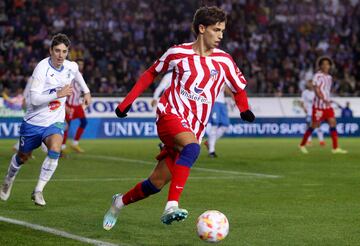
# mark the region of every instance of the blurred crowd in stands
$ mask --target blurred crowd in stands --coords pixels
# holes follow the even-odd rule
[[[69,60],[85,60],[84,77],[93,93],[125,95],[141,73],[172,45],[195,40],[190,30],[192,18],[195,10],[203,4],[221,6],[228,14],[228,21],[225,36],[220,47],[230,53],[248,80],[248,94],[277,96],[290,95],[298,95],[316,70],[314,63],[319,55],[329,55],[334,61],[335,65],[333,69],[334,83],[333,94],[345,96],[360,96],[360,0],[234,0],[210,1],[180,0],[54,0],[50,1],[40,0],[0,0],[0,90],[5,87],[15,92],[16,88],[24,85],[38,62],[48,55],[48,50],[52,34],[60,32],[67,34],[72,41]],[[148,92],[155,88],[155,83]]]

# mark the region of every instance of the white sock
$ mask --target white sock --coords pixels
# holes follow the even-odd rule
[[[312,137],[311,134],[308,138],[307,142],[311,142],[312,141]]]
[[[42,165],[40,174],[37,186],[35,188],[35,192],[39,192],[38,191],[42,192],[45,186],[49,180],[50,180],[56,169],[58,164],[58,159],[52,159],[47,156],[44,161]]]
[[[316,129],[317,133],[316,131],[319,141],[322,142],[324,141],[324,135],[321,129],[322,128],[318,128]]]
[[[73,145],[78,145],[79,143],[79,141],[73,140]]]
[[[8,179],[16,178],[14,177],[16,176],[18,172],[21,167],[21,163],[20,165],[16,160],[16,155],[18,154],[14,154],[11,159],[10,164],[8,168],[8,171],[6,177]]]
[[[122,196],[120,196],[116,198],[115,201],[115,207],[118,209],[120,209],[124,207],[124,202],[123,204]]]
[[[178,207],[178,201],[168,201],[165,207],[165,210],[167,210],[172,207]]]
[[[209,152],[210,153],[216,152],[215,151],[215,146],[217,138],[217,126],[212,126],[209,132],[208,140]]]
[[[216,132],[216,136],[217,140],[223,136],[226,131],[227,127],[221,126],[222,127],[218,127]]]

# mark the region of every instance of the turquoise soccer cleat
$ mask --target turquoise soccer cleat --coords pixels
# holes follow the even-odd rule
[[[170,207],[169,209],[165,210],[161,218],[162,223],[169,225],[174,221],[181,221],[187,218],[188,214],[188,212],[186,209],[182,209],[177,207]]]
[[[115,225],[120,212],[120,209],[115,207],[115,202],[118,197],[122,198],[122,194],[115,194],[112,199],[112,203],[110,208],[106,214],[105,215],[103,221],[103,228],[108,231],[108,230],[112,229]]]

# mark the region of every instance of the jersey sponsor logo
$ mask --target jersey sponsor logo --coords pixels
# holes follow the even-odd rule
[[[204,104],[208,104],[212,103],[205,97],[200,95],[200,89],[202,93],[203,89],[197,88],[195,86],[195,93],[191,92],[189,92],[183,88],[180,89],[180,93],[183,97],[184,96],[190,100],[198,102]]]
[[[55,111],[56,110],[61,106],[61,102],[57,100],[53,101],[52,101],[48,104],[48,108],[52,111]]]
[[[51,94],[55,92],[56,92],[56,88],[53,88],[49,90],[49,94]]]

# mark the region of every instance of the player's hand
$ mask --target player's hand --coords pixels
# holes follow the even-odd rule
[[[117,117],[121,118],[125,118],[127,116],[127,112],[130,110],[131,106],[131,103],[127,108],[126,107],[124,111],[121,111],[118,106],[115,111],[115,112],[117,116]]]
[[[82,102],[83,109],[85,109],[91,104],[92,98],[90,92],[85,94],[84,93],[83,100],[83,104]]]
[[[255,115],[251,112],[253,111],[247,110],[245,111],[240,113],[241,119],[245,121],[252,122],[255,120]]]
[[[151,102],[151,106],[154,107],[157,105],[157,100],[155,99],[154,98]]]
[[[62,89],[56,92],[57,94],[57,98],[60,98],[72,95],[72,93],[73,87],[70,85],[65,85]]]

